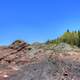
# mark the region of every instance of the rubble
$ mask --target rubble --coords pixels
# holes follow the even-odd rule
[[[56,46],[53,46],[50,48],[56,51],[61,52],[72,51],[73,50],[72,46],[68,45],[70,44],[64,43],[60,43],[60,44]]]
[[[78,51],[74,51],[71,47],[70,45],[63,43],[60,44],[51,49],[47,49],[43,48],[47,45],[43,46],[41,43],[39,47],[39,44],[35,45],[31,45],[23,41],[18,40],[14,42],[10,45],[6,47],[0,47],[0,80],[80,80],[80,53],[78,49]],[[55,49],[56,51],[53,50]],[[37,47],[38,45],[38,49]],[[64,52],[65,50],[65,54]]]

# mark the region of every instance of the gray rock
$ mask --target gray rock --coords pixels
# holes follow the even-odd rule
[[[28,67],[26,64],[23,68],[23,69],[16,74],[12,76],[11,77],[9,80],[58,80],[57,79],[56,74],[58,70],[57,64],[53,65],[51,62],[47,61],[45,61],[45,62],[33,64],[28,65]],[[55,78],[56,78],[56,79],[55,79]]]
[[[63,43],[58,44],[60,45],[54,46],[52,48],[53,50],[58,51],[71,51],[73,49],[69,44]]]

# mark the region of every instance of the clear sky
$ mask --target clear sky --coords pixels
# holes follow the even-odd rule
[[[0,44],[8,44],[17,39],[21,39],[27,41],[31,43],[32,42],[41,41],[41,42],[45,41],[49,39],[53,39],[63,34],[63,32],[67,30],[67,29],[74,30],[80,29],[80,0],[0,0]]]

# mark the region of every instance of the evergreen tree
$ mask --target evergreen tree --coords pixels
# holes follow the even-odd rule
[[[68,32],[70,32],[68,28],[67,31]]]
[[[80,47],[80,31],[78,31],[78,47]]]

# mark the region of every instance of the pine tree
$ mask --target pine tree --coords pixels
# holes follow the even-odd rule
[[[68,28],[67,31],[68,32],[70,32]]]
[[[80,31],[78,31],[78,47],[80,47]]]

